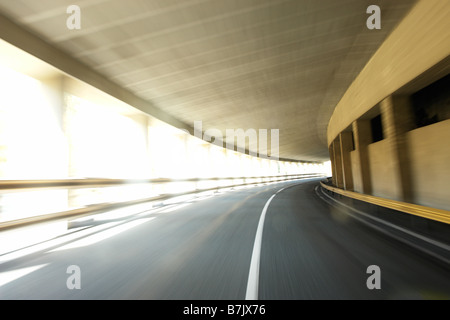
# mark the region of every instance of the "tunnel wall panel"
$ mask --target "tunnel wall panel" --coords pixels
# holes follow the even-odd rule
[[[368,146],[369,159],[370,163],[370,175],[372,183],[372,195],[395,200],[400,200],[398,196],[398,187],[394,178],[395,174],[395,168],[391,160],[392,158],[392,153],[387,140],[381,140]]]
[[[419,204],[447,210],[450,210],[450,179],[450,150],[448,143],[450,140],[450,120],[447,120],[413,130],[406,133],[410,152],[411,172],[413,179],[413,189],[415,197],[415,201]]]

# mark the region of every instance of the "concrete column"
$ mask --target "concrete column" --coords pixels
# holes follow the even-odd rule
[[[342,165],[342,160],[340,142],[340,136],[338,136],[333,143],[334,155],[335,163],[336,183],[336,187],[340,188],[344,188],[343,174]]]
[[[137,114],[135,115],[128,115],[127,117],[131,119],[135,122],[136,127],[139,129],[141,137],[140,144],[140,150],[138,155],[136,155],[139,159],[136,160],[135,165],[140,166],[140,177],[150,177],[152,174],[151,165],[150,167],[151,156],[149,142],[149,116],[142,114]]]
[[[158,139],[158,134],[156,126],[156,122],[154,118],[149,117],[147,121],[147,141],[148,159],[149,173],[151,178],[158,177],[159,173],[157,169],[158,163],[158,151],[154,142]]]
[[[331,164],[332,178],[332,183],[335,187],[336,183],[336,176],[335,163],[333,143],[331,143],[331,145],[329,147],[329,152]]]
[[[67,107],[64,100],[64,96],[65,76],[60,75],[50,79],[42,80],[42,91],[45,96],[49,114],[55,127],[54,144],[55,142],[53,149],[57,150],[57,156],[55,153],[51,158],[52,165],[54,173],[56,177],[65,177],[69,175],[69,150],[65,120],[65,116]]]
[[[343,181],[345,190],[353,190],[353,183],[352,166],[351,162],[350,153],[352,151],[353,145],[352,132],[341,132],[340,135],[340,139],[341,159],[342,163]]]
[[[370,173],[370,165],[368,153],[368,146],[372,140],[372,136],[370,122],[369,120],[357,120],[352,123],[352,127],[355,147],[356,154],[355,161],[355,166],[358,172],[354,172],[354,177],[359,177],[356,179],[354,179],[354,190],[361,193],[370,194],[372,193],[372,187]]]
[[[204,150],[203,168],[202,173],[205,173],[205,177],[212,177],[213,175],[213,165],[211,162],[212,157],[211,156],[211,144],[206,142],[201,145],[201,146]]]
[[[411,202],[414,200],[412,185],[412,176],[410,173],[410,167],[409,152],[405,133],[413,128],[414,124],[413,119],[413,115],[411,109],[410,100],[408,96],[390,96],[380,102],[381,113],[382,117],[383,135],[387,139],[392,156],[391,160],[393,165],[396,185],[395,189],[397,193],[395,196],[402,201]]]

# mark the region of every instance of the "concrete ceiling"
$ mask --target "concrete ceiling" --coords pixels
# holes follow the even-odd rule
[[[326,130],[330,116],[343,94],[383,41],[417,1],[411,0],[170,0],[13,0],[0,0],[0,12],[23,28],[31,31],[46,42],[64,52],[110,80],[191,127],[197,121],[203,121],[203,129],[216,128],[225,133],[225,129],[279,129],[280,158],[314,161],[328,161]],[[370,30],[366,27],[367,7],[374,4],[381,7],[381,30]],[[68,30],[66,8],[74,3],[81,8],[81,30]]]

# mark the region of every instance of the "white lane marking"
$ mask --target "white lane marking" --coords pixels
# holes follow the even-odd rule
[[[183,204],[174,205],[169,208],[163,210],[158,213],[167,213],[172,212],[176,210],[180,209],[189,205],[193,203],[181,203]]]
[[[0,273],[0,287],[6,284],[24,276],[37,270],[40,269],[45,266],[49,264],[47,263],[48,264],[43,264],[35,266],[18,269],[9,271],[3,272]]]
[[[26,256],[58,245],[69,241],[76,240],[83,237],[87,234],[94,233],[99,231],[110,227],[114,225],[119,224],[119,222],[113,222],[90,228],[87,230],[83,230],[59,237],[40,243],[14,251],[4,254],[0,255],[0,265],[6,262]]]
[[[112,237],[118,234],[126,231],[139,225],[155,219],[155,217],[151,217],[149,218],[145,218],[133,220],[129,222],[121,224],[117,226],[98,233],[93,234],[65,245],[57,248],[48,252],[54,252],[64,250],[71,249],[88,246]]]
[[[287,187],[284,187],[271,196],[265,205],[262,211],[259,221],[253,248],[248,279],[245,300],[257,300],[258,298],[259,277],[260,261],[261,246],[262,240],[263,229],[266,213],[270,203],[276,195]]]
[[[67,242],[79,240],[105,229],[108,229],[116,225],[123,224],[123,221],[115,221],[111,222],[107,222],[97,226],[91,227],[68,234],[62,234],[52,239],[45,240],[39,243],[36,243],[29,246],[16,249],[9,252],[0,252],[0,265],[6,262],[26,256]],[[172,205],[159,208],[150,209],[137,214],[136,217],[142,216],[146,216],[161,212],[163,210],[173,207],[177,205]],[[103,218],[98,218],[98,214],[93,218],[90,216],[84,219],[91,219],[95,222],[109,219],[105,213]],[[66,226],[68,221],[61,222]],[[82,221],[83,219],[77,219],[73,221]],[[1,237],[0,240],[4,240]]]

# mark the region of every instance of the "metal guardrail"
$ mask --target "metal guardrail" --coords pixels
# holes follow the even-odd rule
[[[450,211],[428,207],[420,205],[398,201],[364,194],[359,193],[338,188],[328,185],[321,181],[321,186],[326,189],[330,191],[347,197],[387,208],[417,216],[441,222],[448,224],[450,224]]]
[[[161,178],[155,179],[67,179],[45,180],[0,180],[0,193],[27,190],[54,189],[108,187],[113,187],[140,184],[161,184],[183,182],[221,181],[230,180],[243,180],[244,183],[224,185],[219,184],[213,187],[207,188],[196,188],[192,190],[178,193],[162,194],[153,197],[117,202],[100,203],[87,206],[54,213],[44,214],[19,219],[0,222],[0,231],[32,224],[49,221],[93,215],[117,208],[149,202],[164,200],[175,197],[204,192],[213,191],[221,189],[238,187],[255,184],[284,181],[305,178],[320,177],[325,175],[317,173],[305,174],[274,176],[244,177],[204,178],[172,179]],[[254,180],[256,179],[261,181],[244,182],[247,180]]]
[[[164,178],[146,179],[116,179],[94,178],[70,179],[24,180],[0,180],[0,192],[6,191],[26,189],[49,188],[86,188],[112,186],[128,185],[133,184],[157,184],[164,183],[187,182],[215,181],[234,180],[272,179],[296,177],[301,176],[323,176],[322,174],[314,173],[309,174],[280,175],[270,176],[256,176],[234,177],[193,178],[179,179]]]

